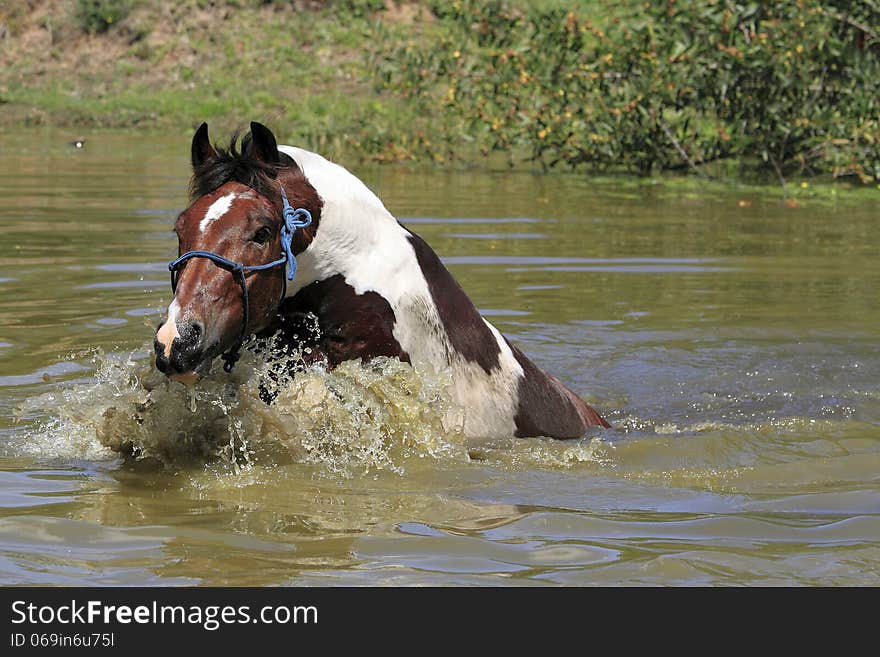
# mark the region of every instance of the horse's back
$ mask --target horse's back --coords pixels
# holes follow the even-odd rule
[[[472,302],[430,246],[416,234],[411,233],[411,242],[451,349],[458,356],[436,365],[451,366],[460,373],[454,386],[461,388],[459,395],[464,403],[482,403],[490,409],[471,417],[471,425],[475,424],[491,438],[509,431],[518,437],[546,436],[558,438],[578,438],[591,426],[609,427],[608,423],[577,395],[556,378],[545,373],[514,346],[490,323],[482,317]],[[474,395],[485,398],[473,400]]]
[[[452,370],[452,394],[464,416],[450,418],[450,426],[461,426],[470,438],[488,438],[544,436],[559,438],[580,438],[590,426],[609,426],[595,411],[557,379],[543,372],[484,318],[432,248],[416,234],[400,225],[373,192],[348,170],[312,152],[283,145],[279,149],[295,161],[323,201],[322,223],[314,242],[300,257],[300,271],[324,278],[332,271],[341,273],[341,284],[334,289],[346,289],[347,302],[338,304],[346,317],[353,306],[351,294],[376,296],[370,303],[382,305],[381,311],[367,314],[380,319],[381,331],[355,326],[349,331],[358,338],[379,333],[415,366],[429,365],[438,370]],[[345,324],[340,313],[320,312],[326,303],[315,306],[323,330],[332,333]],[[353,342],[364,345],[362,357],[372,354],[370,340],[358,340]],[[303,280],[287,289],[296,293],[311,280]]]
[[[524,373],[518,387],[518,402],[515,420],[517,437],[544,436],[559,438],[577,438],[583,435],[589,427],[597,426],[606,428],[610,426],[598,413],[558,379],[546,373],[538,367],[516,347],[511,344],[511,348]]]

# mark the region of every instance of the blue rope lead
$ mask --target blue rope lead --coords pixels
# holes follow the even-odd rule
[[[280,237],[283,254],[287,260],[287,280],[290,281],[294,279],[297,267],[297,263],[292,250],[292,241],[294,234],[297,229],[308,227],[312,222],[312,217],[309,211],[303,208],[293,209],[289,202],[283,186],[281,186],[281,194],[282,200],[284,225],[281,229]]]

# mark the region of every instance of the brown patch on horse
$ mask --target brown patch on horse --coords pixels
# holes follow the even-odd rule
[[[522,367],[524,375],[519,383],[517,412],[514,418],[517,437],[547,436],[556,438],[569,439],[581,437],[589,427],[598,426],[606,428],[611,427],[597,412],[555,377],[545,373],[523,354],[517,347],[510,345],[515,357]]]
[[[477,363],[488,374],[499,365],[501,350],[493,334],[467,295],[430,246],[419,236],[411,232],[409,240],[415,252],[418,263],[426,282],[444,328],[455,351],[468,361]]]
[[[282,308],[282,314],[289,315],[312,313],[317,317],[320,333],[317,345],[331,368],[345,361],[359,358],[364,361],[380,356],[396,357],[405,362],[410,362],[410,358],[392,334],[396,320],[393,309],[382,296],[373,291],[357,294],[353,287],[347,283],[341,273],[326,279],[314,282],[300,290],[295,296],[285,302]]]

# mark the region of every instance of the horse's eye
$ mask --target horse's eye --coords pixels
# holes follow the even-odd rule
[[[265,244],[269,240],[272,235],[272,230],[267,227],[261,227],[254,235],[251,240],[259,244]]]

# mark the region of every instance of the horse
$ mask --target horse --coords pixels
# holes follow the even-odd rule
[[[544,372],[485,320],[431,247],[417,234],[403,226],[364,183],[345,168],[305,149],[277,144],[274,134],[263,124],[254,121],[240,143],[234,134],[227,148],[210,142],[207,123],[198,126],[191,143],[190,205],[178,215],[174,227],[179,243],[178,258],[171,262],[173,298],[154,338],[155,366],[173,380],[191,384],[209,372],[213,359],[220,354],[230,372],[242,347],[252,335],[278,336],[284,341],[307,343],[310,360],[331,369],[345,361],[393,357],[417,367],[451,373],[450,396],[460,411],[457,422],[466,437],[473,440],[539,436],[562,439],[581,438],[590,427],[610,427],[596,411],[558,379]],[[311,338],[302,327],[303,317],[316,322],[318,330]]]

